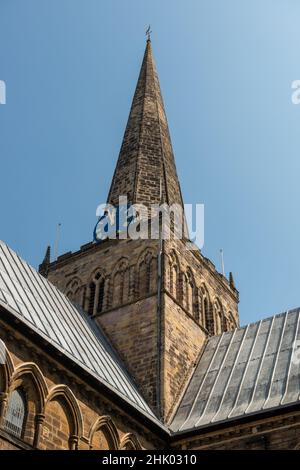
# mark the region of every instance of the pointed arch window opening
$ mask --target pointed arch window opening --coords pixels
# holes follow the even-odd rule
[[[227,331],[231,331],[235,329],[236,328],[236,324],[233,316],[231,312],[232,311],[229,311],[226,318],[226,323]]]
[[[149,252],[144,258],[142,262],[140,263],[138,271],[139,275],[138,279],[139,291],[139,296],[146,295],[147,295],[152,292],[154,279],[153,278],[155,269],[157,269],[158,268],[154,266],[154,259],[153,257]]]
[[[92,281],[89,286],[89,296],[88,313],[91,315],[93,315],[94,311],[95,295],[96,291],[96,285],[94,281]]]
[[[194,319],[198,319],[198,313],[196,309],[196,305],[197,303],[195,297],[196,289],[194,280],[191,271],[188,271],[186,275],[186,307],[188,312],[192,315]]]
[[[169,289],[171,294],[173,294],[173,267],[171,262],[169,262]]]
[[[125,268],[123,272],[122,294],[122,303],[124,304],[130,300],[130,272],[128,267]]]
[[[97,286],[98,291],[97,294],[98,303],[97,304],[97,313],[101,313],[103,309],[104,303],[104,292],[105,282],[103,278],[102,278]]]
[[[82,296],[80,295],[82,288],[81,290],[80,282],[76,279],[74,279],[74,280],[67,284],[67,289],[66,296],[73,302],[79,304],[81,304],[82,300]]]
[[[206,294],[204,292],[203,299],[203,304],[202,302],[203,308],[203,319],[204,325],[207,330],[210,330],[211,328],[210,309],[209,304],[209,300]]]
[[[88,308],[87,308],[89,315],[93,315],[97,313],[101,313],[103,311],[105,302],[105,279],[101,273],[97,272],[93,279],[89,284],[88,303]]]
[[[196,295],[197,290],[195,285],[193,281],[189,281],[188,287],[189,293],[189,304],[190,312],[195,320],[198,321],[199,321],[199,310],[197,298],[196,299],[197,293]]]
[[[223,321],[221,308],[218,302],[216,302],[214,306],[215,314],[215,334],[221,334],[223,330]]]
[[[184,274],[184,284],[183,282],[184,288],[184,306],[188,312],[191,312],[190,297],[190,289],[189,280],[187,276],[187,275]]]
[[[113,277],[112,301],[112,303],[113,307],[117,307],[121,305],[122,304],[123,292],[123,271],[118,269]]]
[[[147,263],[146,270],[146,292],[147,294],[150,293],[151,287],[151,261]]]
[[[176,300],[179,300],[179,290],[178,273],[178,269],[176,264],[174,261],[170,261],[169,266],[169,277],[170,275],[169,288],[170,292]]]
[[[8,405],[4,419],[4,429],[10,434],[16,437],[21,438],[24,432],[24,427],[26,415],[26,403],[25,396],[24,392],[20,389],[15,389],[12,393],[9,400]]]

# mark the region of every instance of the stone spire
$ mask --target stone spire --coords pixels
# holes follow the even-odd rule
[[[124,136],[120,152],[108,197],[108,202],[117,206],[119,196],[127,195],[129,203],[141,203],[147,206],[152,203],[166,202],[170,205],[174,203],[182,205],[181,191],[177,175],[167,120],[152,51],[151,42],[148,38],[140,72]]]
[[[235,284],[232,272],[230,272],[229,275],[229,281],[230,285],[234,290],[235,288]]]
[[[39,272],[42,276],[46,277],[48,276],[49,266],[51,261],[50,256],[51,258],[51,250],[49,245],[46,250],[46,252],[43,261],[39,266]]]

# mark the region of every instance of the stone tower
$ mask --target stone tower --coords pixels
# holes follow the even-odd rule
[[[238,294],[231,275],[229,281],[215,269],[214,265],[198,251],[186,250],[188,240],[172,238],[168,240],[149,239],[145,240],[121,239],[108,239],[98,244],[91,242],[83,246],[76,252],[67,252],[51,263],[49,259],[49,249],[41,267],[43,274],[72,300],[80,305],[103,329],[144,395],[159,417],[167,421],[170,417],[200,354],[207,337],[234,328],[238,325]],[[130,203],[141,203],[147,206],[153,203],[165,202],[170,205],[175,203],[183,206],[181,192],[176,170],[169,131],[150,41],[148,40],[119,156],[108,196],[108,202],[117,206],[119,196],[127,196]]]

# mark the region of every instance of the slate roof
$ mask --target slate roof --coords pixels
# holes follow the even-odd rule
[[[300,381],[300,309],[296,309],[260,321],[221,335],[210,338],[188,385],[171,425],[172,432],[185,431],[208,426],[215,423],[219,423],[293,404],[299,403]],[[295,339],[299,341],[298,348],[293,348]]]
[[[30,265],[25,262],[3,242],[0,240],[0,304],[22,321],[61,352],[95,377],[110,389],[149,417],[156,420],[155,416],[143,398],[114,351],[107,341],[99,327],[80,309],[75,306],[55,287],[48,281],[37,273]]]

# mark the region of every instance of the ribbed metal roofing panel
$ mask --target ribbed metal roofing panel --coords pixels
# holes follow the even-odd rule
[[[25,262],[3,242],[0,240],[0,304],[9,310],[66,355],[127,401],[156,420],[155,416],[143,398],[114,351],[108,343],[100,329],[91,318],[86,315],[83,311],[75,306],[55,287],[51,283],[41,276],[29,265]]]
[[[206,346],[182,399],[171,425],[172,432],[176,432],[194,429],[269,410],[300,402],[300,309],[295,309],[230,332],[224,333],[220,336],[210,338]]]

